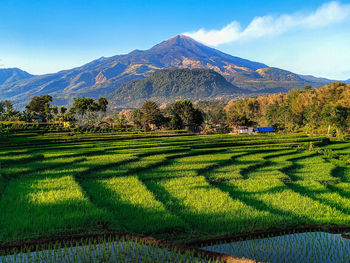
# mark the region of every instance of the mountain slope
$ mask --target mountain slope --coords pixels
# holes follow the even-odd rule
[[[302,87],[306,85],[321,86],[327,82],[309,80],[291,72],[275,68],[271,68],[264,64],[232,56],[215,49],[206,46],[186,36],[179,35],[160,43],[145,51],[135,50],[125,55],[119,55],[107,58],[103,57],[77,68],[39,76],[33,76],[20,80],[0,83],[0,99],[12,99],[18,107],[22,107],[26,105],[30,96],[45,94],[53,95],[55,104],[70,104],[74,97],[83,96],[95,97],[104,96],[120,88],[124,83],[134,80],[145,78],[157,70],[171,68],[185,68],[190,69],[201,68],[213,70],[225,77],[232,84],[248,91],[261,92],[275,92],[294,87]]]
[[[17,68],[8,68],[6,69],[0,69],[0,85],[7,85],[20,80],[27,79],[32,77],[34,76],[24,71]]]
[[[201,69],[164,69],[155,72],[151,75],[144,79],[132,81],[125,84],[119,89],[117,89],[108,96],[116,105],[121,106],[121,105],[138,106],[146,99],[151,99],[160,102],[172,102],[181,99],[189,99],[194,100],[206,98],[216,98],[222,96],[227,96],[235,94],[242,94],[244,91],[228,82],[225,78],[213,70]]]

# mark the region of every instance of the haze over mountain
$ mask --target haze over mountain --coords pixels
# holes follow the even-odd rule
[[[19,107],[25,106],[31,96],[49,94],[54,97],[54,103],[58,105],[71,103],[74,97],[84,96],[91,97],[107,96],[111,93],[115,94],[127,94],[127,87],[133,88],[135,84],[123,87],[123,92],[118,92],[122,85],[130,81],[145,78],[157,70],[170,68],[185,69],[193,69],[200,68],[212,70],[220,74],[233,85],[249,92],[260,92],[269,93],[288,90],[293,87],[302,87],[306,85],[320,86],[330,81],[309,76],[301,76],[288,71],[268,66],[262,63],[255,62],[226,54],[220,51],[206,46],[186,36],[178,35],[144,51],[135,50],[125,55],[119,55],[107,58],[103,57],[79,67],[50,74],[35,76],[27,75],[22,71],[22,77],[8,78],[0,84],[0,99],[11,99]],[[190,98],[193,90],[189,93],[184,88],[184,94],[177,94],[184,98]],[[129,99],[127,103],[132,103]]]

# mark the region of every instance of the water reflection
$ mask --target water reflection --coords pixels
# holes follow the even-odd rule
[[[265,238],[236,242],[221,244],[205,247],[203,249],[216,252],[223,253],[239,257],[243,257],[255,260],[261,262],[267,262],[278,263],[282,262],[291,263],[313,262],[322,263],[350,263],[350,239],[343,238],[341,234],[333,234],[321,232],[311,232],[309,233],[305,233],[291,234],[269,238]],[[350,235],[347,232],[344,237]]]

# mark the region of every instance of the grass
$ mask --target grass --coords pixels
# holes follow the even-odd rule
[[[147,138],[139,138],[145,134],[84,134],[69,136],[63,133],[41,134],[18,134],[6,139],[0,150],[0,242],[4,242],[59,235],[67,233],[86,233],[93,231],[115,230],[179,241],[223,235],[290,227],[302,224],[350,225],[349,185],[350,165],[340,159],[331,159],[316,152],[300,151],[301,146],[312,143],[342,154],[350,154],[349,142],[331,144],[322,146],[327,140],[317,137],[312,138],[301,135],[269,135],[247,136],[219,135],[178,136],[158,137],[154,134]]]
[[[255,209],[246,205],[239,200],[231,198],[229,194],[211,186],[202,175],[197,177],[184,177],[159,181],[160,182],[148,182],[149,188],[155,192],[158,199],[162,201],[169,210],[178,215],[187,223],[194,232],[203,235],[210,235],[234,232],[239,232],[250,227],[249,223],[258,217],[267,216],[266,213],[260,213]]]
[[[151,234],[155,232],[164,232],[184,228],[184,223],[180,218],[172,214],[166,209],[162,203],[155,199],[154,195],[147,188],[138,178],[134,176],[128,177],[117,177],[108,179],[96,180],[87,180],[83,182],[83,186],[89,193],[93,200],[96,200],[96,204],[100,207],[106,208],[112,214],[113,218],[112,220],[113,226],[122,231],[127,231],[131,233],[147,234]]]
[[[1,200],[0,207],[0,240],[4,241],[9,240],[19,240],[28,238],[52,235],[65,232],[75,231],[85,228],[93,227],[109,217],[107,212],[98,208],[90,202],[72,176],[66,176],[58,177],[51,177],[42,178],[38,177],[20,178],[11,180],[8,184]]]

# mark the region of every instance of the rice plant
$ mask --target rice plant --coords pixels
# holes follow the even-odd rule
[[[204,247],[205,250],[218,252],[256,260],[260,262],[283,263],[293,263],[308,262],[327,263],[331,262],[344,263],[348,263],[350,258],[350,240],[342,238],[340,234],[332,234],[321,232],[310,233],[292,234],[268,238],[263,238],[236,242],[219,244],[215,244],[211,246]]]
[[[110,239],[97,239],[86,241],[82,243],[66,242],[63,246],[57,243],[50,245],[45,251],[38,248],[34,251],[27,251],[24,249],[13,254],[0,256],[0,263],[53,262],[51,263],[60,262],[150,262],[173,262],[184,263],[191,262],[198,263],[202,262],[213,263],[218,263],[222,261],[208,256],[203,253],[198,256],[193,250],[181,251],[175,247],[167,248],[163,248],[159,247],[155,244],[153,245],[142,240],[129,240],[121,238],[116,240]]]
[[[349,142],[338,143],[322,146],[324,139],[317,137],[312,138],[301,135],[261,135],[253,136],[211,135],[171,137],[138,138],[143,134],[81,134],[73,137],[63,133],[34,136],[27,140],[23,137],[14,137],[0,148],[0,242],[17,241],[39,237],[59,236],[68,233],[83,233],[114,230],[180,241],[224,235],[238,234],[307,225],[350,225],[350,207],[349,203],[350,166],[341,159],[327,158],[316,151],[302,151],[310,142],[343,155],[350,154]]]

